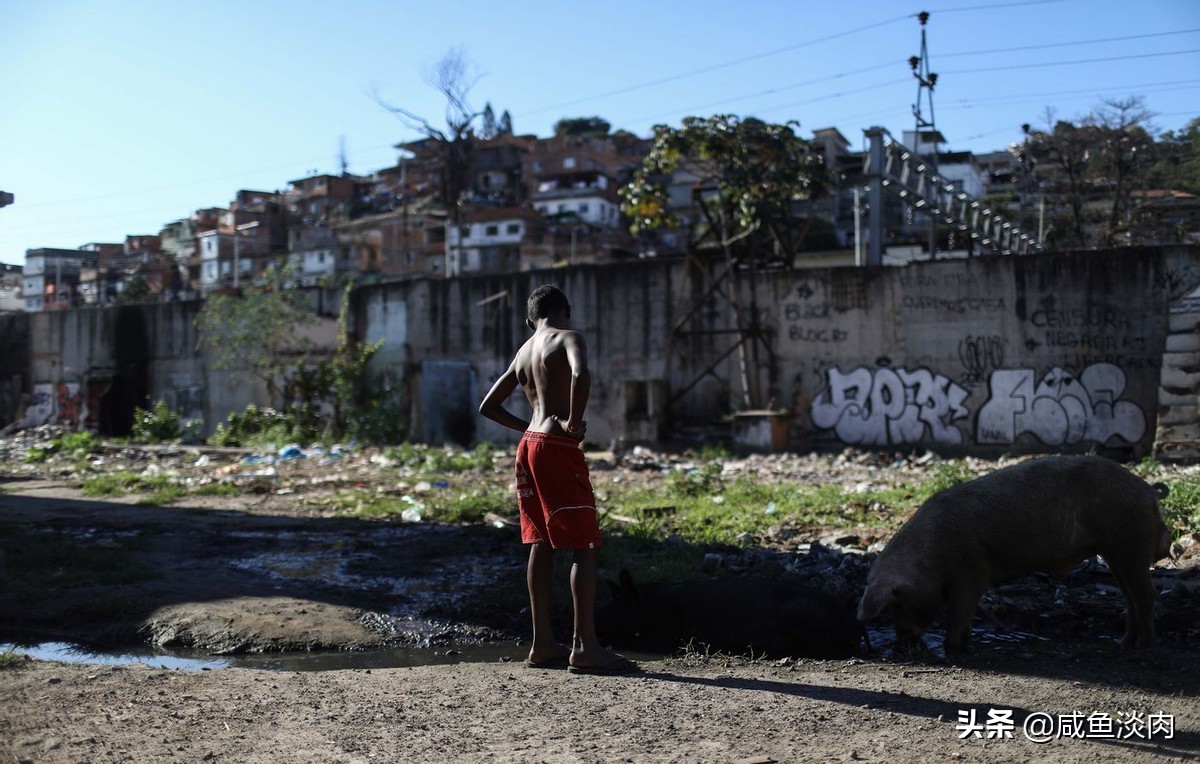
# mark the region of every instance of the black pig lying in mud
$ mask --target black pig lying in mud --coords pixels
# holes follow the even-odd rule
[[[763,579],[731,579],[635,585],[629,572],[622,569],[611,600],[596,609],[597,631],[602,641],[619,648],[665,653],[692,643],[728,653],[746,653],[776,657],[842,658],[854,655],[867,633],[853,617],[852,608],[825,592],[799,584]]]
[[[1127,610],[1123,649],[1148,647],[1154,642],[1153,611],[1155,592],[1148,569],[1169,553],[1171,537],[1161,518],[1157,497],[1166,495],[1164,485],[1151,486],[1111,460],[1092,456],[1057,456],[1025,462],[938,492],[925,502],[901,528],[872,565],[857,616],[865,623],[888,611],[894,619],[898,648],[913,649],[936,616],[947,608],[945,647],[948,654],[963,650],[968,639],[972,618],[982,593],[992,585],[1037,571],[1065,577],[1075,566],[1097,554],[1102,555],[1124,594]]]

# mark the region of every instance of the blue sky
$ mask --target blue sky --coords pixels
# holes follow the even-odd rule
[[[928,11],[927,41],[932,70],[939,74],[933,113],[950,150],[993,151],[1020,139],[1020,123],[1042,124],[1048,106],[1062,118],[1079,118],[1107,99],[1143,95],[1159,129],[1178,129],[1200,113],[1200,0],[1061,0],[811,1],[607,0],[603,3],[529,0],[514,3],[226,0],[187,3],[168,0],[5,0],[0,5],[0,189],[16,193],[17,204],[0,209],[0,262],[21,263],[28,247],[74,247],[93,241],[123,241],[126,234],[150,234],[199,207],[227,205],[238,189],[275,190],[311,172],[339,172],[339,143],[343,138],[350,172],[363,173],[395,164],[394,144],[418,136],[373,101],[371,90],[441,125],[445,102],[424,80],[435,63],[452,48],[462,49],[481,75],[471,91],[473,105],[511,111],[516,132],[548,136],[559,117],[595,115],[644,136],[655,123],[679,124],[681,116],[729,113],[775,121],[798,120],[802,137],[832,125],[859,145],[864,127],[882,125],[897,135],[912,127],[917,88],[905,60],[920,51],[919,11]]]

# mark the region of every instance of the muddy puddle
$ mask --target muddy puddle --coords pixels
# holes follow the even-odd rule
[[[110,650],[99,650],[67,642],[47,642],[31,645],[0,644],[0,654],[13,650],[39,660],[107,666],[141,664],[157,668],[191,671],[237,668],[274,671],[318,671],[384,669],[464,663],[522,663],[529,647],[518,642],[466,644],[432,649],[428,647],[409,647],[356,651],[323,651],[280,653],[256,653],[233,655],[211,655],[197,650],[168,650],[139,646]],[[972,643],[1013,645],[1050,641],[1047,637],[1016,631],[1001,631],[985,627],[972,629]],[[893,630],[885,627],[867,628],[874,657],[892,658]],[[944,633],[930,630],[923,638],[928,651],[936,657],[944,657]],[[667,656],[659,654],[621,651],[635,660],[659,660]]]
[[[447,649],[396,648],[354,652],[338,651],[319,651],[299,653],[263,653],[222,656],[207,655],[199,651],[167,650],[137,647],[104,651],[66,642],[46,642],[27,646],[0,643],[0,654],[13,651],[38,660],[105,666],[115,666],[141,664],[156,668],[190,671],[202,671],[235,668],[274,671],[319,671],[385,669],[465,663],[523,663],[529,646],[514,642],[470,645]],[[627,656],[641,661],[662,659],[663,655],[624,651]]]

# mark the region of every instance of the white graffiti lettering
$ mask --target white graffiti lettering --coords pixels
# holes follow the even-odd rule
[[[1104,443],[1115,436],[1131,443],[1139,441],[1146,432],[1146,419],[1143,411],[1133,402],[1118,400],[1124,392],[1126,383],[1125,372],[1118,366],[1106,363],[1090,365],[1078,376],[1057,367],[1052,368],[1035,385],[1033,369],[1006,369],[993,371],[989,382],[990,398],[980,410],[977,426],[978,443],[1010,444],[1021,434],[1030,433],[1046,444],[1059,445],[1086,442]]]
[[[963,440],[962,432],[952,423],[967,416],[967,409],[962,405],[969,393],[945,377],[922,369],[914,370],[879,368],[873,372],[866,368],[859,368],[845,374],[834,368],[828,371],[828,387],[812,402],[811,413],[813,424],[820,429],[833,429],[839,439],[846,444],[882,446],[932,441],[944,445],[959,445]]]

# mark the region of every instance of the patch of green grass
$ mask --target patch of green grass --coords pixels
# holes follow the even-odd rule
[[[83,486],[84,496],[97,497],[121,496],[134,491],[138,481],[138,477],[135,473],[123,471],[101,475],[85,479]]]
[[[370,518],[400,517],[405,510],[414,509],[420,514],[422,521],[453,523],[480,523],[489,512],[514,519],[516,515],[515,500],[506,488],[482,486],[464,492],[453,487],[412,495],[408,497],[362,491],[343,492],[325,500],[326,505],[332,507],[339,516]]]
[[[848,492],[833,486],[805,486],[796,484],[765,482],[746,476],[730,481],[721,480],[713,471],[703,469],[679,478],[670,477],[663,483],[652,488],[612,489],[608,501],[600,503],[617,514],[638,520],[637,524],[612,525],[611,529],[632,536],[661,541],[673,533],[687,543],[706,545],[733,545],[741,534],[763,535],[772,526],[880,525],[915,508],[918,493],[909,487],[862,493]]]
[[[28,463],[38,463],[46,461],[52,455],[57,452],[58,448],[53,442],[45,447],[32,447],[27,450],[24,460]]]
[[[92,453],[100,451],[102,444],[98,436],[93,433],[86,432],[70,433],[62,436],[58,441],[61,451],[76,458],[80,458]]]
[[[120,471],[87,478],[83,484],[83,494],[90,497],[103,497],[120,496],[134,493],[163,491],[175,487],[170,478],[164,475],[141,475],[127,471]]]
[[[67,433],[44,446],[29,448],[24,461],[31,463],[37,463],[44,462],[52,456],[61,453],[76,459],[82,459],[89,454],[99,451],[101,447],[101,440],[91,432]]]
[[[919,490],[922,502],[938,492],[974,479],[974,475],[963,460],[950,460],[935,463],[929,471]]]
[[[159,488],[149,495],[141,498],[136,502],[139,505],[162,506],[174,503],[187,493],[182,487],[174,485],[169,485],[164,487]]]
[[[469,451],[453,447],[437,447],[407,443],[385,449],[384,455],[402,465],[414,468],[423,474],[435,479],[475,471],[491,472],[494,466],[493,457],[497,450],[495,446],[487,442],[482,442]]]
[[[192,488],[189,494],[203,496],[231,496],[242,494],[242,489],[236,484],[227,482],[211,482]]]
[[[1160,502],[1166,524],[1177,537],[1183,534],[1200,530],[1200,476],[1189,475],[1180,477],[1168,483],[1169,495]]]
[[[466,493],[449,490],[443,490],[426,497],[426,503],[429,510],[429,518],[441,522],[462,523],[481,522],[488,513],[494,514],[516,520],[516,508],[515,497],[505,488],[485,486],[473,489]]]
[[[0,652],[0,670],[11,669],[20,665],[26,661],[28,656],[14,647],[4,651]]]

